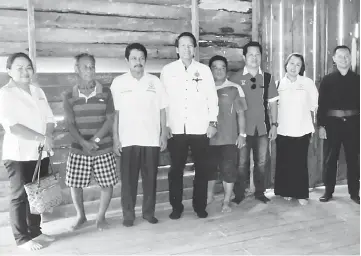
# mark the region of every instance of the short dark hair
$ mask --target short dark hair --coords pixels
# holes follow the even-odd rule
[[[175,41],[175,47],[179,48],[177,47],[179,47],[179,42],[180,38],[185,37],[190,37],[192,39],[194,47],[197,47],[197,42],[195,36],[190,32],[182,32],[177,38]]]
[[[258,47],[260,51],[261,55],[262,53],[262,47],[260,43],[255,41],[250,41],[250,42],[243,46],[243,55],[246,56],[249,47]]]
[[[76,62],[76,65],[78,65],[81,58],[86,57],[90,58],[95,66],[96,60],[95,62],[95,57],[92,55],[88,53],[82,53],[80,54],[79,54],[74,57]]]
[[[147,51],[144,45],[143,45],[139,43],[132,43],[128,45],[125,50],[125,56],[127,60],[129,60],[130,52],[135,49],[143,52],[144,54],[145,59],[147,59]]]
[[[333,55],[335,55],[336,51],[339,49],[347,49],[351,54],[351,51],[349,47],[345,45],[338,45],[340,46],[336,46],[333,52]]]
[[[300,76],[303,76],[305,71],[305,63],[303,55],[302,55],[298,53],[291,53],[287,58],[284,65],[285,72],[287,72],[286,66],[287,68],[288,63],[293,56],[301,59],[302,64],[299,73]]]
[[[219,55],[216,55],[212,57],[209,61],[209,67],[211,68],[212,65],[214,61],[218,61],[219,60],[224,62],[227,70],[228,68],[228,63],[227,59],[223,56]]]
[[[34,69],[32,61],[28,55],[22,52],[16,52],[18,53],[14,53],[9,56],[7,60],[6,67],[7,69],[11,69],[11,67],[13,63],[15,60],[16,59],[20,57],[27,59],[29,61],[30,65],[34,72]]]

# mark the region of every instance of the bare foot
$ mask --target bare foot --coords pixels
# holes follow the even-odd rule
[[[283,197],[284,199],[288,201],[292,200],[292,197]]]
[[[55,241],[55,237],[44,234],[40,234],[40,235],[32,239],[34,241],[40,241],[51,242]]]
[[[207,204],[208,204],[212,203],[215,199],[214,195],[213,194],[209,194],[207,197]]]
[[[232,211],[232,209],[230,205],[230,202],[226,201],[224,201],[222,205],[222,210],[220,210],[224,213],[227,213]]]
[[[88,220],[84,217],[80,218],[79,217],[71,228],[72,231],[74,231],[83,227],[83,226],[87,221]]]
[[[32,251],[39,250],[43,248],[43,247],[44,246],[39,243],[32,240],[29,241],[23,244],[18,246],[20,248],[24,249],[28,251]]]
[[[100,220],[97,220],[96,222],[96,226],[99,231],[103,231],[104,229],[108,229],[109,227],[109,223],[104,219]]]
[[[307,205],[308,204],[308,200],[306,199],[298,199],[298,200],[301,206],[302,205]]]

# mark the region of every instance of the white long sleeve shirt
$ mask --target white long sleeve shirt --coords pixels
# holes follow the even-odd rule
[[[167,109],[167,124],[173,134],[205,134],[209,125],[209,121],[217,121],[218,109],[218,98],[215,85],[211,71],[209,67],[194,60],[186,70],[185,66],[180,59],[164,66],[161,73],[161,79],[169,98],[169,105]]]
[[[0,122],[5,130],[3,145],[2,158],[3,160],[24,161],[32,161],[38,159],[38,150],[39,142],[35,140],[29,140],[21,138],[10,132],[10,127],[16,124],[21,124],[41,134],[45,134],[47,123],[55,123],[54,116],[43,91],[40,87],[30,84],[31,95],[18,87],[11,81],[0,89]],[[46,157],[46,153],[43,152],[42,158]]]
[[[279,126],[277,130],[278,134],[293,137],[300,137],[306,134],[315,132],[314,129],[311,112],[316,112],[318,105],[318,91],[313,81],[309,78],[302,76],[297,76],[296,82],[291,82],[286,76],[280,80],[278,90],[279,96],[278,119]]]

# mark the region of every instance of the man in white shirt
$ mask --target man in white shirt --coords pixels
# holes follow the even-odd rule
[[[209,214],[205,211],[207,203],[207,168],[206,164],[207,158],[206,154],[209,143],[209,138],[213,137],[217,130],[218,99],[212,74],[209,67],[194,60],[194,54],[197,43],[193,34],[188,32],[183,32],[178,37],[175,44],[179,60],[173,62],[165,66],[161,73],[161,79],[164,86],[169,97],[169,105],[167,109],[167,124],[169,141],[168,141],[172,164],[168,175],[169,183],[169,199],[172,206],[173,210],[169,217],[172,219],[179,219],[184,209],[182,202],[183,188],[183,173],[188,153],[188,149],[190,146],[195,167],[195,174],[193,194],[193,207],[199,218],[206,218]]]
[[[167,99],[165,91],[158,77],[145,72],[144,69],[147,57],[147,51],[145,47],[138,43],[134,43],[127,46],[125,53],[126,61],[131,71],[118,77],[113,80],[111,87],[116,113],[113,128],[114,150],[117,155],[122,156],[121,163],[121,192],[122,196],[121,201],[123,213],[123,225],[127,227],[133,226],[135,218],[135,209],[139,171],[141,170],[143,193],[143,199],[142,214],[144,219],[153,224],[159,222],[154,216],[155,211],[156,189],[156,184],[159,156],[159,150],[163,151],[167,147],[166,120],[166,115]]]

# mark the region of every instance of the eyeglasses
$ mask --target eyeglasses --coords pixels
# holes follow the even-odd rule
[[[256,80],[257,79],[253,77],[249,80],[254,84],[251,85],[251,89],[253,90],[256,89],[256,83],[255,85]]]

